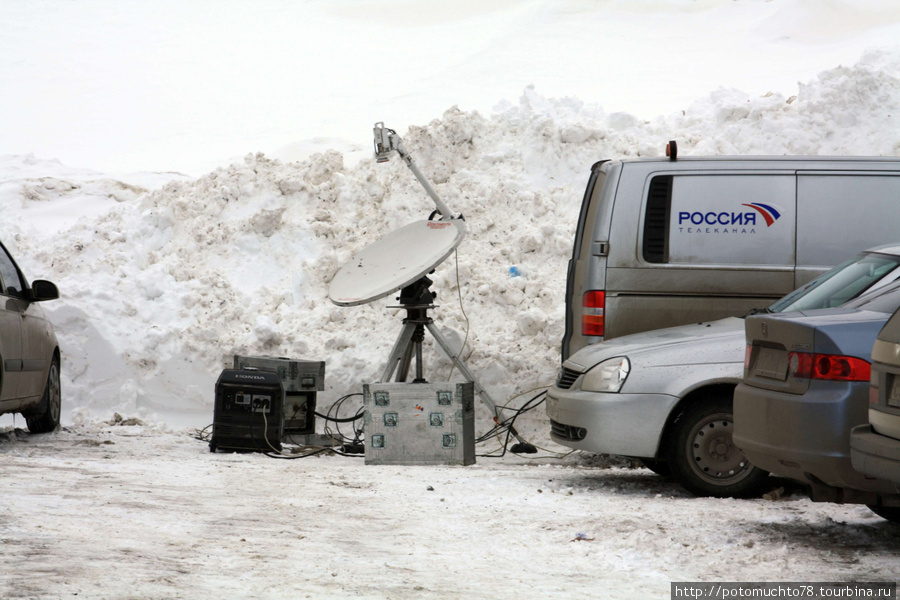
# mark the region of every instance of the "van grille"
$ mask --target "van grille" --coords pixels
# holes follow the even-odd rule
[[[643,237],[643,257],[647,262],[656,263],[665,263],[668,259],[668,248],[667,237],[669,225],[672,184],[673,176],[657,176],[651,180],[645,217]]]
[[[555,421],[551,420],[551,434],[556,437],[572,441],[580,441],[585,439],[587,433],[586,429],[580,427],[576,427],[559,423]]]
[[[556,382],[556,386],[561,389],[570,389],[581,373],[577,371],[563,367],[559,374]]]

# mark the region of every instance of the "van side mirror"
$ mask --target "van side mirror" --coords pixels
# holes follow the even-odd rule
[[[31,290],[31,300],[36,302],[41,301],[53,300],[59,298],[59,292],[57,286],[52,282],[44,280],[36,280],[32,283]]]

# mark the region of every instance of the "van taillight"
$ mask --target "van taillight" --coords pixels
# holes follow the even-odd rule
[[[582,334],[586,336],[604,336],[604,320],[605,298],[605,291],[588,291],[583,295],[582,324]]]
[[[871,365],[865,360],[855,357],[796,352],[791,352],[788,356],[790,374],[797,378],[842,381],[870,381]]]

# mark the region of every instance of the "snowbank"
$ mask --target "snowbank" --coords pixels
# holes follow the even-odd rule
[[[154,420],[203,424],[211,419],[214,380],[235,354],[267,354],[326,361],[326,391],[319,396],[322,406],[378,377],[403,318],[391,298],[358,307],[338,308],[327,299],[327,286],[335,271],[357,251],[402,225],[427,216],[435,207],[399,158],[378,166],[371,158],[346,164],[341,153],[329,149],[298,162],[285,163],[257,154],[196,179],[170,174],[138,174],[116,179],[26,155],[0,158],[0,238],[14,252],[29,277],[55,280],[64,298],[44,305],[56,325],[64,354],[65,422],[120,412]],[[555,376],[563,324],[565,273],[575,222],[590,165],[598,159],[661,155],[667,140],[678,139],[682,154],[803,154],[900,155],[897,105],[900,101],[900,51],[867,53],[857,64],[825,71],[789,98],[775,92],[756,98],[735,90],[717,89],[682,112],[645,121],[572,98],[551,99],[527,87],[516,105],[503,101],[490,116],[452,108],[424,127],[391,123],[448,206],[465,215],[470,232],[455,256],[442,263],[432,277],[440,306],[432,315],[451,337],[468,339],[466,362],[500,403],[515,394],[550,384]],[[435,381],[448,377],[451,363],[426,341],[427,375]],[[534,436],[545,435],[542,410],[525,427]]]

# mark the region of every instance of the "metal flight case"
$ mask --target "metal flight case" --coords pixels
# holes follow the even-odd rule
[[[460,383],[373,383],[364,385],[365,464],[422,465],[469,465],[475,463],[474,425],[474,382]]]
[[[282,382],[285,394],[283,408],[284,427],[281,439],[283,443],[305,444],[315,436],[316,420],[315,415],[317,392],[324,390],[325,362],[266,356],[244,356],[234,355],[234,369],[251,369],[276,373]]]

